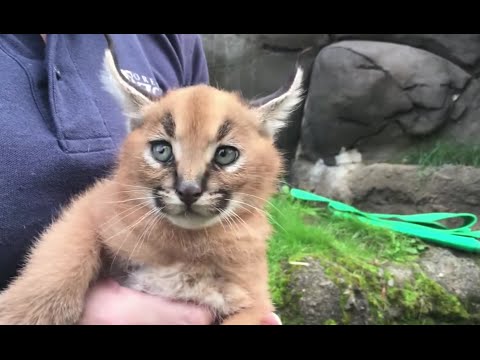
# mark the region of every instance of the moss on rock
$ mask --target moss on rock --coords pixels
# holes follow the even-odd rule
[[[342,324],[362,323],[369,324],[449,324],[474,323],[478,321],[476,314],[470,315],[460,300],[422,272],[415,264],[404,264],[405,268],[412,270],[412,277],[400,283],[396,282],[395,277],[381,266],[377,266],[367,263],[360,263],[351,259],[338,259],[334,262],[326,259],[314,260],[310,257],[303,260],[310,262],[319,261],[325,270],[324,274],[335,283],[340,290],[340,296],[336,299],[342,312],[338,318],[319,321],[319,324],[333,323]],[[301,324],[304,319],[299,303],[301,298],[309,296],[309,289],[297,288],[293,282],[292,270],[290,270],[290,280],[285,287],[283,293],[283,307],[279,309],[287,324]],[[359,295],[363,296],[367,304],[361,308],[357,306]],[[298,272],[305,271],[301,269],[295,269],[296,274],[295,278],[299,277]],[[310,279],[314,276],[310,273]]]
[[[275,201],[272,221],[277,231],[271,240],[269,258],[271,273],[271,287],[275,303],[285,325],[306,323],[331,324],[453,324],[478,322],[479,314],[470,314],[460,299],[426,274],[418,264],[421,254],[429,248],[419,240],[360,224],[354,220],[334,217],[323,209],[310,207],[281,195]],[[321,294],[331,292],[330,296],[318,295],[319,288],[307,287],[306,282],[319,284],[327,278],[336,286],[320,289]],[[289,261],[302,261],[309,265],[316,263],[320,268],[287,265]],[[329,313],[323,314],[317,310],[308,309],[308,306],[328,309]],[[326,301],[336,302],[327,306],[319,305]],[[315,301],[315,296],[323,297]],[[331,309],[340,309],[338,313]]]
[[[278,275],[279,279],[275,279],[276,283],[276,293],[273,293],[273,300],[277,311],[281,316],[283,325],[301,325],[305,323],[305,320],[302,314],[299,303],[300,303],[301,294],[297,291],[295,291],[294,286],[295,282],[291,280],[293,269],[288,269],[286,264],[281,265],[282,270]]]

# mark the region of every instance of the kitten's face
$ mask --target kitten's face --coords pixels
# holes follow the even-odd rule
[[[256,213],[263,199],[269,197],[275,188],[275,184],[281,170],[281,159],[274,146],[272,139],[262,134],[258,116],[254,109],[248,108],[237,96],[204,86],[194,88],[180,89],[167,95],[158,102],[145,107],[143,125],[131,133],[122,156],[129,183],[148,189],[144,195],[151,198],[150,204],[175,225],[185,228],[194,229],[209,226],[223,219],[228,225],[228,218],[234,218],[244,213]]]
[[[152,211],[166,218],[175,225],[189,229],[197,229],[212,225],[224,219],[226,224],[246,213],[256,214],[275,190],[276,182],[281,171],[281,159],[274,145],[275,134],[288,122],[288,116],[302,100],[303,68],[298,68],[291,83],[263,101],[247,103],[234,94],[205,85],[191,86],[168,92],[159,99],[153,99],[141,89],[128,81],[116,67],[112,50],[107,48],[102,79],[105,87],[119,102],[127,116],[130,133],[125,142],[119,161],[119,178],[127,187],[120,192],[128,198],[121,202],[134,205],[133,201],[149,202]]]

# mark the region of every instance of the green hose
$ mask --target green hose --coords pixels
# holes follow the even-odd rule
[[[443,212],[408,215],[388,214],[381,214],[362,212],[354,207],[341,202],[332,200],[300,189],[291,189],[289,194],[293,197],[300,200],[326,203],[328,208],[334,215],[355,218],[368,224],[389,229],[397,232],[416,237],[435,244],[469,252],[480,253],[480,231],[475,231],[471,229],[477,223],[477,217],[469,213],[449,213]],[[452,228],[442,225],[439,221],[456,218],[462,219],[464,224],[459,227]]]

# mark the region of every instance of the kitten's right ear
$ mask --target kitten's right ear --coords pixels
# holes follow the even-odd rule
[[[250,105],[258,110],[260,114],[261,130],[270,137],[275,137],[278,133],[280,129],[287,127],[293,112],[302,107],[306,97],[309,86],[311,73],[316,56],[323,45],[318,44],[305,49],[299,52],[295,66],[295,71],[293,71],[288,81],[274,93],[259,99],[249,101]]]
[[[129,81],[120,70],[117,62],[115,49],[110,35],[104,33],[108,45],[105,51],[101,76],[101,80],[106,91],[110,93],[120,105],[128,121],[127,125],[129,132],[142,125],[143,119],[141,109],[155,100],[150,94]]]
[[[291,79],[273,94],[257,100],[250,101],[250,105],[256,109],[259,114],[260,128],[263,134],[273,138],[278,134],[279,130],[287,126],[291,113],[297,109],[301,104],[304,98],[305,89],[303,88],[304,70],[302,66],[297,65],[295,73]]]

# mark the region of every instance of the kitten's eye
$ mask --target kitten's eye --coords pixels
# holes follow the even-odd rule
[[[215,154],[214,160],[218,165],[223,166],[229,165],[236,161],[239,155],[239,153],[237,149],[233,147],[229,146],[223,146],[218,148]]]
[[[164,141],[159,141],[152,143],[152,149],[151,149],[153,157],[158,161],[161,162],[166,162],[170,161],[173,155],[172,147],[171,146],[168,142]]]

